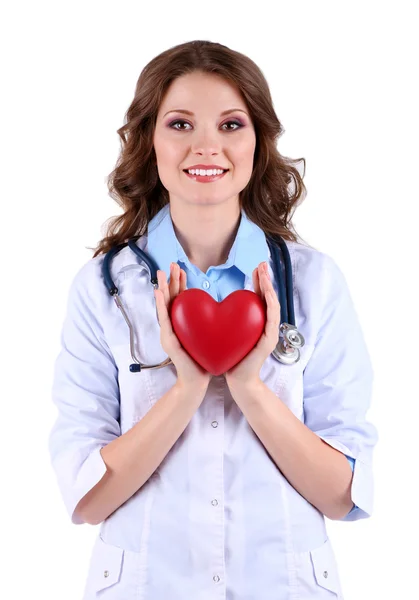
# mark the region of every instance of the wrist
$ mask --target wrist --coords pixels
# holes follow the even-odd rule
[[[256,377],[249,379],[245,380],[241,379],[235,379],[231,377],[225,377],[225,378],[230,390],[253,389],[257,390],[261,388],[260,387],[264,385],[260,377]]]
[[[195,393],[199,395],[205,395],[210,381],[196,381],[188,382],[178,379],[175,383],[175,388],[183,393]]]

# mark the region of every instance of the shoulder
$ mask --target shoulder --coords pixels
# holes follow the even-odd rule
[[[97,314],[99,306],[103,300],[105,289],[102,273],[103,256],[99,255],[86,261],[80,266],[78,266],[70,281],[67,300],[67,311],[74,316],[83,314],[87,320],[87,318]]]
[[[101,254],[88,260],[78,268],[70,284],[70,294],[76,294],[82,292],[93,301],[99,291],[99,297],[103,297],[103,292],[107,286],[104,275],[104,263],[106,254]],[[118,253],[114,254],[112,258],[108,263],[108,271],[113,282],[117,287],[124,276],[125,271],[133,266],[142,267],[138,263],[135,255],[129,247],[125,245]],[[146,236],[141,236],[136,243],[143,250],[146,244]]]
[[[334,258],[328,254],[310,246],[299,242],[286,242],[290,253],[293,275],[293,290],[296,314],[296,319],[298,314],[298,322],[303,324],[306,329],[306,340],[315,339],[322,324],[328,320],[338,307],[348,309],[351,305],[351,298],[345,276]]]
[[[328,254],[317,249],[312,246],[300,242],[286,241],[290,254],[294,275],[294,286],[299,287],[315,288],[318,295],[322,290],[326,291],[335,286],[344,283],[344,276],[342,271],[334,258]]]

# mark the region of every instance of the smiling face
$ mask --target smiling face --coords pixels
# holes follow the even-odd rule
[[[166,93],[158,112],[154,136],[154,148],[156,153],[158,173],[163,186],[168,190],[171,203],[186,205],[214,205],[226,202],[238,202],[239,194],[246,186],[252,174],[256,138],[255,131],[246,104],[237,89],[218,75],[195,72],[180,77],[173,81]],[[201,182],[198,178],[188,176],[183,170],[196,164],[217,165],[229,170],[223,176]],[[177,109],[184,109],[193,114],[185,114]],[[227,114],[221,114],[230,109],[235,109]]]

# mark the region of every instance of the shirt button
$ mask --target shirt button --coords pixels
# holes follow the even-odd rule
[[[324,570],[323,575],[326,579],[328,577],[328,573],[329,572],[325,571]]]
[[[104,572],[104,577],[108,577],[109,576],[109,572],[110,571],[106,570]]]
[[[207,280],[206,280],[202,283],[202,287],[205,289],[208,289],[210,286],[210,282]]]
[[[213,428],[214,428],[218,427],[218,423],[217,421],[213,421],[211,424]]]
[[[218,501],[215,499],[214,500],[213,499],[211,503],[213,506],[217,506],[218,505]]]
[[[216,582],[220,581],[220,577],[217,575],[216,574],[213,578],[214,581]]]

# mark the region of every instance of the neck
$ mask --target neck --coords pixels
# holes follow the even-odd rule
[[[214,206],[188,206],[186,211],[174,204],[170,204],[170,212],[175,233],[178,240],[191,263],[195,265],[204,273],[212,266],[224,264],[227,260],[231,248],[233,244],[240,224],[241,214],[239,205],[236,203],[231,205],[225,204]]]

